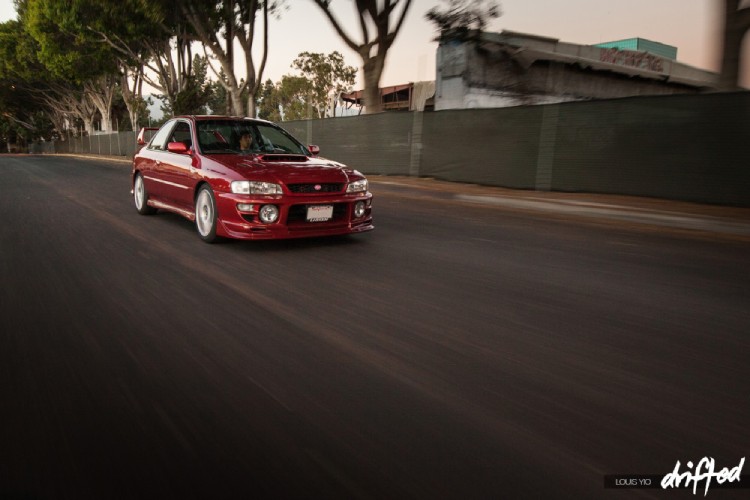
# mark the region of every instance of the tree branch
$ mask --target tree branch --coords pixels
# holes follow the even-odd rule
[[[323,11],[326,16],[338,34],[351,49],[359,53],[360,53],[360,45],[356,44],[343,30],[340,25],[338,21],[335,17],[330,10],[329,3],[325,0],[313,0]]]

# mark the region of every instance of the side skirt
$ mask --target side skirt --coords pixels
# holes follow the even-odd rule
[[[189,211],[161,201],[157,201],[149,199],[147,203],[151,207],[168,211],[176,213],[186,218],[191,221],[195,221],[195,215],[194,211]]]

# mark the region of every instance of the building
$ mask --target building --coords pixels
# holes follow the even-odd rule
[[[605,43],[594,46],[568,43],[552,38],[509,31],[498,33],[472,33],[473,38],[465,39],[444,37],[438,44],[436,70],[435,110],[510,106],[648,95],[695,93],[715,90],[718,79],[718,75],[676,61],[677,48],[660,43],[638,38]]]
[[[418,111],[431,110],[434,106],[435,81],[426,81],[424,82],[415,82],[394,86],[380,88],[381,103],[383,111]],[[350,109],[354,106],[358,107],[360,112],[363,108],[363,90],[340,94],[340,99],[346,105],[346,109]]]
[[[630,38],[628,39],[620,40],[595,44],[594,47],[641,52],[645,52],[675,61],[677,60],[677,48],[673,46],[641,38]]]

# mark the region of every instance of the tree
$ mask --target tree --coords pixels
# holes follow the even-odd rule
[[[435,24],[439,34],[436,40],[448,38],[463,40],[476,39],[485,29],[489,21],[502,15],[500,8],[495,0],[442,0],[447,5],[442,9],[434,6],[425,14],[425,18]]]
[[[118,131],[136,131],[140,130],[140,124],[148,124],[150,119],[150,112],[148,108],[154,103],[151,97],[144,99],[139,95],[136,102],[131,102],[130,107],[126,104],[124,96],[122,94],[122,87],[118,87],[118,92],[115,96],[113,104],[113,119],[117,125],[116,126]],[[131,113],[136,112],[135,118]]]
[[[99,43],[93,43],[91,39],[85,36],[85,27],[89,16],[98,11],[86,0],[28,0],[20,16],[27,30],[39,44],[39,60],[55,77],[82,85],[86,96],[92,100],[102,117],[101,130],[111,130],[110,118],[112,99],[115,92],[116,79],[112,76],[117,74],[117,62],[109,46]]]
[[[132,66],[125,61],[121,61],[120,68],[120,78],[119,87],[121,99],[127,110],[128,115],[130,122],[131,130],[138,131],[140,123],[146,123],[141,119],[147,111],[147,104],[143,97],[142,90],[143,80],[143,65],[138,65]]]
[[[258,112],[258,117],[262,119],[276,122],[281,121],[281,116],[280,112],[281,102],[280,96],[278,90],[272,80],[268,79],[261,87],[257,100],[256,105]]]
[[[724,0],[725,7],[722,60],[720,79],[720,87],[725,90],[734,90],[738,88],[740,75],[740,63],[743,39],[750,28],[750,5],[740,0]]]
[[[165,102],[161,109],[166,115],[176,115],[207,114],[207,106],[212,88],[207,78],[208,64],[206,58],[199,55],[195,55],[192,64],[193,70],[192,74],[185,83],[180,91],[171,99],[166,98],[166,96],[156,96],[161,99]]]
[[[284,121],[308,119],[312,117],[312,98],[313,88],[311,83],[306,77],[291,75],[284,75],[281,80],[275,84],[269,79],[262,85],[258,100],[258,117],[271,121]]]
[[[207,85],[208,89],[208,96],[207,105],[211,114],[220,115],[231,115],[231,110],[229,106],[228,95],[224,84],[226,81],[226,77],[221,70],[216,80],[209,80]]]
[[[97,112],[97,108],[82,87],[69,82],[57,81],[59,82],[51,82],[47,88],[39,89],[35,91],[53,115],[58,117],[55,121],[62,119],[62,117],[80,120],[83,125],[86,132],[92,134],[94,130],[94,123]]]
[[[193,35],[181,12],[169,0],[120,0],[108,3],[103,9],[100,0],[74,0],[69,15],[75,21],[79,36],[111,49],[115,58],[119,62],[120,87],[134,130],[143,105],[142,82],[147,83],[163,94],[169,109],[181,108],[186,95],[194,91],[191,82],[194,75],[192,45]]]
[[[304,77],[289,75],[284,75],[277,87],[278,97],[282,110],[282,119],[286,121],[307,119],[311,119],[312,105],[311,97],[313,92],[311,81]]]
[[[22,22],[14,20],[0,24],[0,86],[3,91],[3,99],[0,99],[0,108],[5,134],[3,138],[5,142],[16,142],[18,138],[29,141],[35,133],[42,138],[51,121],[61,132],[64,128],[65,116],[46,106],[44,92],[54,80],[37,58],[38,44],[27,32]],[[40,115],[47,115],[47,125],[38,128]]]
[[[300,70],[303,76],[310,80],[312,87],[312,105],[315,109],[319,118],[336,115],[336,107],[339,95],[343,92],[350,91],[355,81],[357,69],[352,66],[346,66],[341,53],[335,51],[330,54],[302,52],[291,66]]]
[[[343,25],[334,15],[331,9],[331,0],[313,0],[322,10],[342,40],[361,57],[363,63],[364,81],[364,101],[366,108],[366,113],[376,113],[382,111],[382,105],[380,95],[380,82],[388,51],[391,47],[402,25],[411,4],[411,0],[353,0],[358,18],[358,23],[362,33],[362,40],[357,42],[343,29]],[[396,19],[395,26],[391,23],[393,15]],[[398,4],[403,4],[399,14],[398,10]]]
[[[8,78],[0,77],[0,143],[4,152],[13,151],[16,145],[23,146],[35,138],[45,135],[43,131],[38,129],[39,121],[36,116],[39,112],[39,107],[35,105],[35,101],[18,81]]]
[[[268,52],[268,16],[279,12],[284,0],[216,0],[212,1],[198,0],[184,0],[178,4],[182,12],[194,31],[194,39],[202,43],[205,50],[211,54],[218,62],[221,71],[211,66],[214,73],[218,76],[223,73],[224,77],[217,80],[224,86],[229,98],[230,114],[237,115],[255,116],[255,101],[260,88]],[[262,19],[263,45],[260,66],[256,67],[253,51],[257,32],[256,20],[260,13]],[[235,72],[234,61],[234,41],[238,43],[243,53],[246,71],[244,77],[238,78]]]

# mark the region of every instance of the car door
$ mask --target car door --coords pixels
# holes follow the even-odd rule
[[[192,125],[188,120],[178,119],[168,139],[167,150],[162,157],[160,167],[165,190],[168,194],[169,199],[178,209],[193,210],[193,195],[198,176],[197,169],[198,160],[193,151],[193,137]],[[168,143],[183,143],[187,149],[186,153],[169,152]]]
[[[164,202],[168,200],[168,195],[164,178],[164,173],[161,165],[167,145],[168,139],[175,124],[175,120],[170,120],[161,127],[141,153],[142,160],[140,165],[146,189],[152,199],[156,201]]]

